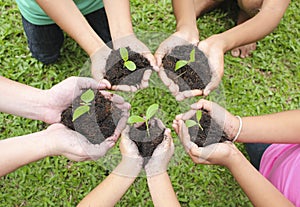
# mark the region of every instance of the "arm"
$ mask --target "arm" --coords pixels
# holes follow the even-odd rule
[[[154,206],[158,207],[162,206],[174,206],[172,207],[180,206],[175,193],[169,177],[166,171],[164,173],[156,175],[152,177],[147,177],[147,181],[150,192],[153,202]]]
[[[114,141],[106,140],[99,145],[94,145],[88,142],[85,137],[74,131],[68,129],[61,124],[54,124],[43,131],[22,136],[5,139],[0,141],[0,149],[1,153],[0,164],[0,177],[13,171],[27,164],[44,158],[48,156],[56,156],[61,155],[75,161],[82,161],[92,159],[97,159],[105,154],[107,150],[114,146]]]
[[[139,174],[142,168],[143,158],[139,155],[137,147],[133,141],[128,138],[129,128],[128,126],[123,130],[120,144],[120,148],[122,155],[122,160],[120,163],[108,177],[87,195],[78,205],[78,207],[93,206],[93,207],[100,206],[106,207],[109,206],[114,206],[121,198],[134,181]]]
[[[194,43],[199,41],[199,33],[197,28],[194,1],[192,0],[183,1],[181,0],[172,0],[172,4],[174,13],[176,20],[176,32],[179,36],[180,37],[186,40],[186,41]]]
[[[89,56],[91,56],[98,50],[105,45],[105,44],[88,23],[87,21],[78,9],[73,0],[66,0],[62,1],[58,0],[53,0],[49,1],[43,0],[36,0],[39,5],[52,20],[63,30],[68,34],[86,51]]]
[[[248,44],[259,40],[271,33],[278,25],[286,10],[289,4],[290,0],[277,1],[273,0],[264,0],[260,10],[257,15],[245,22],[235,27],[220,34],[212,36],[211,38],[208,38],[209,45],[215,44],[219,44],[225,54],[226,50],[227,51],[239,46]]]
[[[99,84],[94,80],[90,78],[75,77],[71,77],[54,86],[48,90],[43,90],[39,89],[23,84],[16,82],[0,76],[0,111],[11,114],[37,120],[40,120],[50,124],[60,122],[61,116],[62,111],[67,108],[71,104],[73,99],[80,95],[82,89],[90,88],[95,89],[103,89],[107,87],[104,83]]]

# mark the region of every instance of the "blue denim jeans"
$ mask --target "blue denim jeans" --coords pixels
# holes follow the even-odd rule
[[[60,55],[60,50],[63,44],[64,40],[64,36],[63,32],[58,25],[54,24],[48,25],[35,25],[28,22],[22,15],[22,21],[23,25],[27,38],[28,45],[33,57],[45,64],[49,64],[53,63],[57,61]],[[88,22],[94,30],[105,43],[111,42],[111,39],[106,13],[104,8],[101,9],[86,15],[85,16]]]
[[[267,148],[271,144],[257,143],[246,143],[245,146],[247,152],[250,158],[250,161],[253,166],[258,170],[259,170],[260,162],[263,154]]]

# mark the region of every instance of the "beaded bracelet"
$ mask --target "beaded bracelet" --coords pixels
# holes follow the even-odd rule
[[[242,127],[243,123],[241,117],[240,116],[236,116],[239,120],[239,127],[238,131],[236,135],[232,141],[233,142],[235,142],[238,138],[238,137],[240,134]]]

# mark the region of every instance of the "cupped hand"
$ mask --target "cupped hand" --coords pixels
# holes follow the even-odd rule
[[[61,118],[61,113],[72,104],[72,102],[75,98],[81,94],[84,89],[104,89],[108,87],[108,85],[102,82],[98,82],[92,78],[82,77],[70,77],[49,89],[44,91],[44,94],[46,102],[45,106],[44,115],[43,121],[50,124],[60,122]]]
[[[96,80],[100,82],[102,82],[107,85],[107,88],[110,88],[111,86],[108,80],[104,79],[105,74],[106,72],[106,68],[105,70],[107,60],[112,50],[107,46],[102,46],[102,47],[93,54],[92,54],[90,58],[91,60],[91,69],[92,77]]]
[[[69,129],[61,124],[53,124],[48,127],[45,132],[47,136],[49,136],[45,144],[49,155],[53,156],[60,155],[64,156],[71,160],[75,161],[96,160],[101,157],[105,155],[108,150],[115,145],[115,141],[111,139],[107,139],[100,144],[93,144],[88,141],[84,136],[74,131]]]
[[[119,49],[120,48],[124,48],[128,47],[133,51],[143,56],[147,59],[154,70],[158,71],[158,67],[157,66],[156,61],[153,55],[147,46],[141,41],[133,34],[126,36],[119,39],[114,40],[113,42],[113,46],[115,50]]]
[[[120,164],[114,169],[113,173],[123,176],[130,177],[136,177],[140,172],[142,168],[143,160],[143,159],[140,155],[138,149],[136,145],[129,137],[129,132],[130,128],[128,125],[123,131],[121,137],[120,145],[120,149],[122,156],[122,160]]]
[[[157,65],[159,68],[162,64],[162,60],[164,56],[171,52],[172,49],[177,46],[184,45],[192,44],[196,46],[199,41],[199,37],[198,33],[193,34],[195,35],[191,35],[187,36],[186,34],[191,34],[190,32],[178,31],[177,31],[170,36],[160,44],[154,55],[155,59],[156,59]]]
[[[203,99],[202,99],[198,101],[198,102],[191,105],[191,110],[188,111],[182,114],[177,115],[176,118],[177,122],[179,120],[185,121],[190,119],[196,114],[197,110],[202,110],[208,112],[208,113],[217,124],[222,127],[223,131],[227,134],[228,138],[231,140],[234,138],[238,131],[239,125],[239,120],[238,118],[234,116],[225,109],[216,103]],[[180,133],[180,129],[179,131],[177,127],[175,129],[176,133]],[[188,133],[188,129],[186,131],[184,127],[182,129]]]
[[[164,140],[157,146],[148,162],[145,167],[145,169],[147,177],[155,176],[164,172],[166,172],[168,164],[174,152],[174,144],[171,135],[171,130],[167,128],[164,133]]]
[[[203,51],[206,56],[208,59],[209,66],[211,70],[211,76],[212,74],[211,80],[205,88],[203,93],[205,97],[206,96],[209,95],[210,92],[217,88],[220,83],[224,73],[224,52],[220,42],[218,42],[218,37],[217,39],[214,35],[210,37],[200,42],[199,41],[198,48],[202,51]]]

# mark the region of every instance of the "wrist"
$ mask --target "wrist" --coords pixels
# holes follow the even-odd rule
[[[224,39],[221,34],[215,34],[204,40],[208,46],[208,47],[212,48],[216,48],[221,49],[223,53],[224,53],[229,50],[228,47],[227,43]]]
[[[137,177],[142,169],[143,159],[140,157],[123,157],[121,162],[119,164],[113,171],[114,174],[125,177],[133,177],[133,178]]]
[[[198,43],[199,41],[199,32],[196,26],[197,25],[183,24],[179,24],[181,25],[177,25],[176,30],[176,34],[181,38],[191,43]]]

